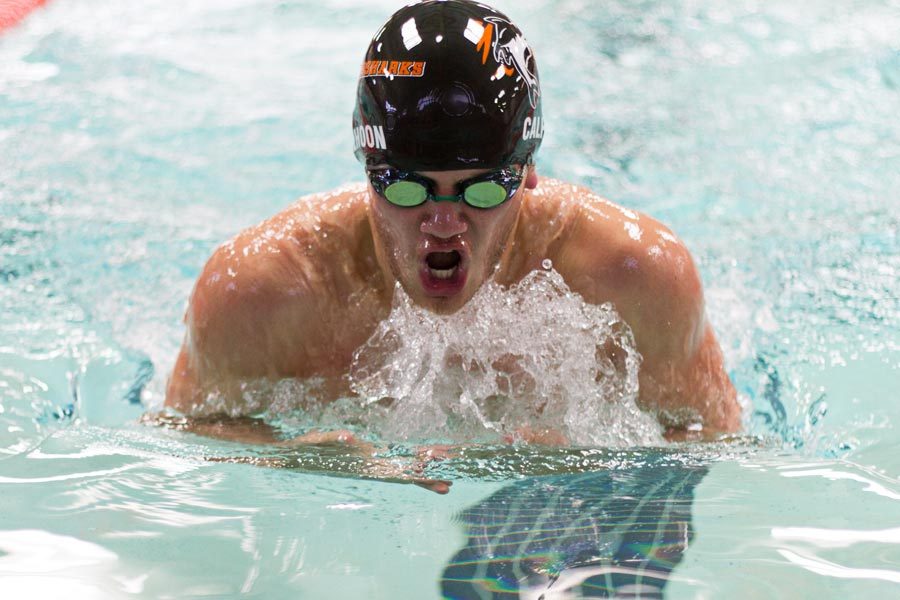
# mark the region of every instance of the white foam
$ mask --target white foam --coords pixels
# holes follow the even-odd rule
[[[356,355],[351,371],[351,386],[381,416],[369,419],[380,435],[390,439],[433,438],[469,440],[511,435],[521,426],[555,429],[565,434],[573,444],[616,446],[661,443],[660,428],[653,417],[637,409],[639,356],[630,330],[610,304],[591,305],[569,290],[559,273],[551,270],[534,272],[508,291],[489,281],[460,311],[450,316],[440,316],[418,307],[398,288],[394,300],[394,310]],[[375,403],[385,397],[395,400],[386,408]],[[608,350],[613,349],[617,358],[611,359]]]

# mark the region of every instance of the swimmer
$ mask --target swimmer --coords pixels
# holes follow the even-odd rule
[[[352,133],[356,157],[363,165],[366,184],[308,197],[219,247],[207,263],[194,288],[186,315],[187,334],[167,386],[166,406],[187,415],[200,414],[213,396],[230,415],[248,411],[244,393],[248,382],[317,379],[324,400],[352,396],[347,377],[354,354],[391,312],[395,286],[399,284],[415,304],[438,314],[451,314],[463,307],[490,278],[508,287],[549,261],[570,288],[592,304],[611,302],[631,329],[642,360],[639,375],[639,406],[657,415],[673,439],[701,426],[705,436],[737,431],[742,415],[716,337],[705,315],[701,281],[688,249],[665,226],[648,216],[609,202],[588,189],[538,176],[535,160],[544,135],[541,89],[534,54],[518,28],[506,16],[482,4],[463,0],[426,0],[398,10],[372,39],[360,70]],[[522,425],[517,437],[531,443],[565,444],[565,435]],[[308,443],[347,442],[342,431],[306,434]]]

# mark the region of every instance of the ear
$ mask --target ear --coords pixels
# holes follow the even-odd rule
[[[524,182],[525,188],[530,190],[535,189],[538,183],[538,177],[536,171],[536,167],[533,165],[529,165],[527,169],[527,174]]]

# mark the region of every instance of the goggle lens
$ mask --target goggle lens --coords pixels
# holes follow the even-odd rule
[[[492,208],[501,204],[507,199],[508,193],[506,189],[501,185],[495,182],[487,181],[474,183],[466,187],[464,191],[464,198],[466,203],[477,208]]]
[[[412,207],[417,206],[425,202],[428,194],[428,191],[425,186],[419,183],[411,181],[397,181],[387,186],[384,190],[383,194],[388,201],[395,205],[403,207]]]

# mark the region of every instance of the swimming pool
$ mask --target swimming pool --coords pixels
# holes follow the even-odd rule
[[[524,29],[538,56],[545,97],[546,135],[539,166],[545,174],[581,183],[670,224],[696,256],[732,379],[749,404],[745,438],[728,444],[657,449],[625,447],[560,450],[478,447],[434,469],[455,482],[449,495],[351,477],[353,465],[333,449],[302,449],[276,457],[288,468],[272,469],[205,458],[271,458],[271,452],[137,424],[145,409],[157,408],[182,335],[181,315],[194,279],[214,246],[304,194],[360,179],[349,130],[353,88],[365,43],[396,5],[378,1],[283,2],[252,0],[123,3],[57,0],[0,37],[0,585],[4,597],[169,598],[204,596],[423,598],[466,594],[451,586],[472,577],[500,592],[515,577],[534,586],[599,543],[565,528],[585,514],[626,531],[661,557],[668,598],[895,595],[900,581],[900,407],[900,245],[898,239],[900,172],[900,2],[865,1],[850,4],[740,1],[496,2]],[[516,536],[513,513],[571,543],[559,548]]]

